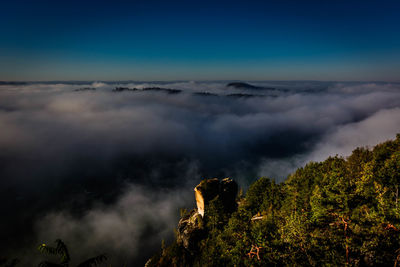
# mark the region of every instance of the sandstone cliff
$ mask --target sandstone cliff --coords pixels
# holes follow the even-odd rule
[[[223,206],[224,212],[231,213],[237,209],[236,197],[238,190],[238,186],[236,182],[229,178],[226,178],[220,181],[216,178],[211,179],[206,179],[194,188],[197,208],[194,209],[190,212],[182,216],[178,224],[177,242],[190,252],[196,251],[196,243],[204,237],[205,233],[204,223],[207,219],[207,207],[210,202],[218,197]]]

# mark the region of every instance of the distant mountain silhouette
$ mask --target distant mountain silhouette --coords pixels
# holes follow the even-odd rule
[[[207,92],[196,92],[194,93],[193,94],[193,95],[200,96],[219,96],[218,94]]]
[[[0,81],[0,85],[25,85],[28,83],[24,82],[18,82],[14,81],[10,82],[6,81]]]
[[[229,83],[225,86],[230,87],[232,87],[242,89],[260,89],[260,87],[259,87],[242,82],[231,82],[233,83]]]
[[[241,82],[232,82],[227,84],[226,87],[232,87],[238,89],[244,89],[261,90],[274,90],[276,89],[271,87],[267,87],[255,86],[247,83]]]
[[[241,93],[238,93],[234,94],[228,94],[227,97],[245,98],[254,97],[266,97],[266,95],[262,95],[248,94]]]
[[[165,92],[169,94],[177,94],[182,92],[182,90],[176,89],[165,88],[155,87],[149,87],[141,89],[144,91],[154,91]]]
[[[140,92],[138,91],[151,91],[164,92],[170,94],[177,94],[182,92],[182,90],[176,89],[165,88],[155,87],[147,87],[142,89],[134,88],[121,87],[117,87],[111,91],[115,92],[132,91]]]
[[[131,91],[136,91],[139,89],[133,88],[133,89],[125,87],[114,87],[116,88],[111,91],[116,92]]]

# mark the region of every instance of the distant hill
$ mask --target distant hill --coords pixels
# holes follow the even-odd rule
[[[206,96],[218,97],[219,95],[214,93],[206,92],[194,92],[193,95],[198,96],[204,96],[208,97]]]
[[[256,87],[258,86],[251,85],[247,83],[241,82],[231,82],[233,83],[229,83],[225,86],[228,87],[230,87],[242,89],[259,89],[262,87]]]
[[[12,86],[19,85],[25,85],[28,83],[24,82],[20,82],[12,81],[11,82],[5,81],[0,81],[0,86],[3,85],[14,85]]]
[[[255,86],[247,83],[241,82],[232,82],[227,84],[226,87],[229,87],[239,89],[244,89],[261,90],[274,90],[276,89],[271,87],[267,87]]]
[[[155,87],[146,87],[142,89],[134,88],[121,87],[117,87],[111,91],[115,92],[119,92],[130,91],[139,92],[148,91],[162,92],[170,94],[178,94],[182,92],[182,90],[176,89],[165,88]]]
[[[227,97],[242,98],[258,97],[266,97],[265,95],[261,95],[249,94],[237,93],[235,94],[228,94]]]

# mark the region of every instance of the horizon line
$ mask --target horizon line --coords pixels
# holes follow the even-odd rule
[[[128,79],[116,80],[96,80],[98,79],[90,80],[81,80],[68,79],[64,80],[0,80],[0,85],[8,84],[29,83],[80,83],[78,82],[87,83],[101,82],[106,83],[113,83],[144,82],[166,82],[170,83],[175,82],[230,82],[234,81],[241,82],[328,82],[359,83],[400,83],[400,80],[391,81],[379,80],[325,80],[303,79],[275,79],[266,79],[268,80],[260,79],[201,79],[197,80],[191,79],[185,79],[163,80],[157,80],[159,79],[151,80],[132,80]]]

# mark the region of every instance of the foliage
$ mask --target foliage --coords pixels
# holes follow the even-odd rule
[[[69,253],[68,248],[64,242],[60,238],[55,241],[56,245],[55,247],[49,246],[44,243],[38,246],[38,250],[42,253],[48,255],[59,256],[60,261],[59,263],[55,263],[47,261],[42,261],[39,265],[39,267],[68,267],[71,259]],[[77,267],[94,267],[99,265],[107,260],[105,253],[100,255],[96,256],[85,261],[77,265]]]
[[[400,134],[395,140],[382,143],[371,149],[357,147],[348,158],[331,157],[322,162],[311,162],[291,174],[285,182],[277,184],[271,179],[263,177],[252,184],[235,212],[228,215],[222,210],[218,199],[212,200],[206,210],[206,228],[208,233],[200,243],[198,253],[190,255],[176,243],[164,249],[164,252],[151,262],[156,266],[167,266],[160,263],[171,263],[174,258],[173,266],[315,266],[400,266],[400,208],[399,197],[400,175]]]

